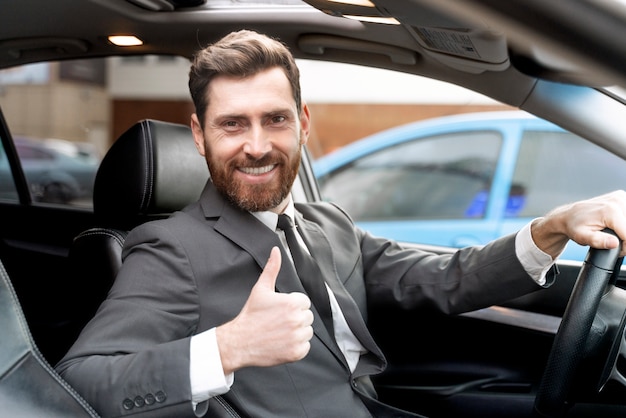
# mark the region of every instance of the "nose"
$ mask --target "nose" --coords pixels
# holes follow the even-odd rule
[[[243,147],[243,151],[247,154],[255,158],[259,158],[263,156],[271,151],[271,142],[267,132],[261,127],[256,126],[249,130],[249,134],[245,142]]]

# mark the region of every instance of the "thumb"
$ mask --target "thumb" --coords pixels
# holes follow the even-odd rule
[[[255,287],[261,287],[268,290],[274,292],[277,277],[280,270],[281,264],[281,253],[278,247],[273,247],[271,251],[267,262],[260,276]]]
[[[620,244],[620,240],[612,230],[605,229],[595,234],[598,236],[593,238],[595,238],[594,242],[596,241],[600,243],[596,248],[607,249],[617,248]]]

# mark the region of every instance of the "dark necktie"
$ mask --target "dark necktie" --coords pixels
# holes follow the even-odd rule
[[[321,317],[329,333],[334,337],[334,331],[329,297],[324,280],[318,266],[315,261],[305,250],[298,241],[295,235],[295,230],[292,222],[288,215],[283,214],[278,217],[278,226],[285,234],[286,240],[289,247],[296,270],[305,290]]]

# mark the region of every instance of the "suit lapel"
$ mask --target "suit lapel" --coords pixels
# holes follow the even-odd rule
[[[307,221],[296,211],[296,221],[299,226],[301,234],[309,250],[319,266],[325,280],[333,292],[352,331],[366,349],[384,364],[386,362],[382,352],[373,339],[366,325],[360,310],[339,279],[335,267],[334,258],[330,244],[326,236],[317,224]]]

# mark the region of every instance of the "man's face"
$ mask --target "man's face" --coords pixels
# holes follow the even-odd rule
[[[196,115],[192,115],[192,128],[197,148],[207,161],[213,182],[218,190],[240,208],[250,211],[272,210],[282,212],[299,168],[302,146],[308,138],[309,128],[309,110],[304,104],[302,114],[298,112],[288,80],[282,69],[275,67],[246,78],[219,76],[212,80],[208,89],[208,105],[203,130]]]

